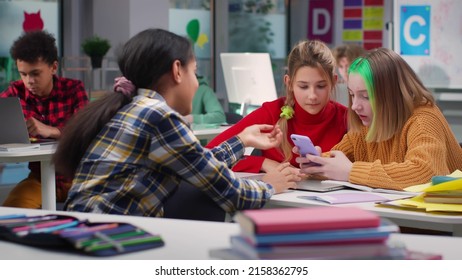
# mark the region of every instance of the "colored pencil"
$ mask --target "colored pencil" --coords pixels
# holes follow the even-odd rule
[[[9,214],[11,215],[6,215],[0,216],[0,220],[2,220],[13,219],[27,217],[23,214]]]
[[[61,232],[61,236],[65,237],[69,237],[76,236],[88,233],[99,231],[116,228],[120,224],[116,223],[111,223],[109,224],[103,224],[95,226],[89,227],[87,226],[75,228],[66,229]]]
[[[137,230],[135,231],[118,234],[110,235],[110,239],[114,240],[118,240],[130,237],[138,236],[146,234],[147,233],[141,230]],[[92,245],[95,245],[106,242],[108,242],[100,239],[101,238],[93,238],[91,239],[79,242],[76,243],[76,248],[80,248]]]
[[[65,220],[60,220],[48,221],[41,223],[36,223],[29,225],[25,226],[21,226],[13,228],[13,232],[17,232],[31,230],[45,228],[54,226],[68,223],[73,221],[73,219],[63,219]]]
[[[145,244],[156,242],[158,242],[162,240],[160,236],[149,236],[151,237],[141,238],[137,238],[123,241],[119,242],[109,243],[96,245],[87,247],[84,249],[86,252],[90,252],[119,247],[116,245],[123,246],[129,246]]]

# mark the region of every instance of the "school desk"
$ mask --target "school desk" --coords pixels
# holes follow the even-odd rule
[[[91,222],[127,222],[139,227],[153,234],[160,234],[165,243],[164,247],[106,258],[98,258],[80,254],[57,251],[52,251],[0,240],[0,259],[7,260],[32,259],[48,260],[61,259],[126,259],[149,260],[154,259],[173,260],[177,259],[192,260],[201,260],[210,259],[209,253],[211,249],[230,248],[230,236],[238,234],[240,230],[237,223],[210,222],[172,219],[114,215],[56,211],[0,207],[0,215],[16,214],[41,215],[55,213],[74,216],[80,219],[87,219]],[[462,260],[462,238],[456,237],[404,234],[395,233],[391,235],[390,242],[402,242],[408,249],[421,252],[440,254],[446,259]]]
[[[29,162],[40,161],[41,165],[42,204],[42,209],[55,210],[56,208],[56,191],[55,174],[55,170],[54,166],[51,161],[53,155],[56,149],[56,145],[43,145],[36,149],[29,149],[14,151],[10,152],[0,151],[0,163]]]
[[[53,155],[56,149],[56,145],[44,145],[37,149],[32,149],[10,152],[0,151],[0,163],[30,162],[37,161],[41,161],[41,173],[42,195],[42,209],[55,210],[56,208],[56,193],[55,172],[55,168],[51,161]],[[229,127],[230,126],[220,126],[216,128],[200,129],[194,131],[194,133],[198,139],[204,139],[209,141],[217,135]]]
[[[438,214],[434,214],[418,211],[414,211],[383,207],[379,207],[373,202],[366,202],[362,203],[336,204],[337,207],[347,206],[356,206],[374,212],[380,216],[391,220],[401,226],[450,232],[455,236],[462,236],[462,215]],[[290,190],[283,193],[274,195],[265,206],[269,208],[286,207],[300,207],[323,206],[330,206],[330,204],[319,201],[300,198],[301,196],[320,195],[328,195],[328,193],[323,193],[306,191]],[[399,195],[379,193],[375,193],[391,199],[398,199],[404,197]],[[338,190],[331,193],[359,193],[363,191],[351,190]],[[313,184],[320,184],[320,181],[313,181]]]
[[[196,137],[200,140],[206,140],[206,142],[208,142],[214,138],[219,134],[231,126],[219,126],[217,127],[207,128],[203,128],[193,129],[193,132]]]

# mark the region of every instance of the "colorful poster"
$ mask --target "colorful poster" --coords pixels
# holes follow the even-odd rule
[[[382,47],[383,43],[384,13],[384,0],[344,0],[343,19],[343,27],[342,38],[345,43],[354,43],[361,44],[364,48],[369,49],[380,47]]]
[[[195,54],[197,58],[210,58],[210,52],[211,54],[210,45],[210,11],[206,10],[175,9],[169,9],[169,31],[173,32],[180,35],[189,37],[193,42]]]
[[[312,40],[313,39],[317,39],[329,44],[333,42],[333,26],[334,16],[333,18],[334,5],[333,0],[312,0],[309,2],[308,15],[308,19],[307,38]]]
[[[400,53],[403,55],[411,55],[430,56],[430,16],[431,6],[402,6],[400,9],[400,30],[402,31],[400,35]]]

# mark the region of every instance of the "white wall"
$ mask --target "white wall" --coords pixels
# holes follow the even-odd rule
[[[159,28],[168,29],[168,20],[169,0],[158,0],[154,1],[148,0],[93,0],[93,33],[106,38],[110,40],[112,47],[108,55],[113,55],[115,50],[125,43],[131,37],[141,31],[148,28]]]
[[[169,18],[168,19],[170,4],[168,0],[158,0],[154,1],[150,0],[130,0],[130,19],[129,17],[130,26],[129,33],[130,37],[145,29],[150,28],[160,28],[168,30],[168,26]]]
[[[79,46],[83,40],[93,35],[97,35],[108,39],[111,43],[112,47],[109,52],[108,56],[113,56],[115,50],[125,43],[128,39],[140,31],[149,28],[159,28],[168,29],[168,20],[169,0],[163,0],[65,0],[63,4],[63,19],[64,25],[63,30],[64,38],[63,42],[65,56],[78,56],[83,54]]]
[[[131,1],[119,0],[93,0],[93,34],[108,39],[111,43],[111,48],[107,56],[112,56],[116,47],[124,43],[129,36],[130,18],[129,13],[130,9],[129,5]]]

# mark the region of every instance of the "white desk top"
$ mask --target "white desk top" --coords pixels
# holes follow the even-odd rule
[[[37,161],[50,160],[56,149],[56,145],[43,145],[36,149],[27,149],[14,151],[8,152],[10,151],[0,151],[0,162],[12,162],[33,161]]]
[[[169,260],[180,259],[199,260],[209,259],[209,250],[219,248],[230,246],[230,236],[238,233],[239,229],[238,225],[230,223],[207,222],[169,219],[114,215],[94,214],[71,212],[25,209],[0,207],[0,215],[4,215],[16,213],[24,213],[28,215],[42,215],[50,213],[57,213],[74,216],[80,219],[88,219],[92,222],[128,222],[141,228],[153,234],[160,234],[165,243],[164,247],[111,257],[111,259],[137,259],[141,260],[160,259]],[[77,253],[59,252],[46,250],[5,241],[0,241],[0,259],[39,259],[43,260],[58,259],[107,259],[88,256]]]
[[[216,136],[230,127],[231,126],[219,126],[215,128],[209,128],[193,129],[193,132],[196,137],[200,140],[208,140],[208,141],[212,139]]]
[[[0,162],[30,162],[41,161],[41,169],[42,201],[42,208],[46,209],[55,210],[56,208],[56,194],[55,171],[54,166],[51,161],[52,157],[56,150],[56,144],[52,144],[48,145],[42,145],[37,149],[27,149],[19,151],[7,152],[4,151],[0,152]]]
[[[301,196],[324,195],[328,195],[329,193],[316,192],[296,190],[290,190],[283,193],[273,195],[270,200],[265,206],[265,208],[296,207],[331,206],[339,207],[350,206],[358,207],[375,213],[382,217],[390,219],[397,224],[401,226],[434,230],[452,232],[454,236],[462,236],[462,215],[439,214],[429,213],[418,211],[405,210],[378,206],[374,202],[356,203],[331,205],[321,201],[300,198]],[[378,193],[376,194],[392,199],[399,199],[405,197],[406,192],[403,192],[404,196],[394,194]],[[236,172],[237,177],[248,177],[262,175],[252,173]],[[349,190],[345,189],[332,192],[333,193],[342,193],[361,192],[357,190]],[[312,186],[321,185],[321,181],[313,180],[311,182]]]
[[[450,215],[434,214],[418,211],[403,210],[385,207],[378,207],[374,202],[367,202],[365,203],[339,204],[334,206],[342,207],[343,206],[354,206],[374,212],[382,217],[391,219],[396,223],[401,226],[413,227],[451,232],[455,235],[462,236],[462,215]],[[292,190],[283,193],[274,195],[265,207],[273,208],[278,207],[296,207],[325,206],[329,206],[329,204],[318,201],[300,198],[300,196],[315,195],[322,195],[322,193],[314,192]],[[400,195],[378,193],[381,195],[393,199],[397,199],[401,197]],[[355,190],[339,190],[334,193],[359,192]],[[327,195],[329,193],[323,193]]]
[[[93,222],[127,222],[146,230],[153,234],[157,233],[161,235],[165,242],[164,247],[107,258],[100,258],[88,256],[82,254],[53,251],[27,246],[5,241],[0,241],[0,259],[9,260],[27,259],[31,260],[35,259],[46,260],[58,259],[62,260],[69,259],[126,259],[149,260],[157,259],[170,260],[199,260],[210,259],[209,254],[210,249],[230,248],[230,236],[238,234],[240,230],[237,223],[228,223],[193,221],[169,219],[97,214],[27,209],[0,207],[0,215],[23,213],[30,215],[42,215],[52,213],[57,213],[74,216],[80,219],[88,219]],[[462,238],[424,235],[392,234],[389,240],[403,242],[408,249],[428,253],[442,254],[444,259],[455,259],[462,260]]]

